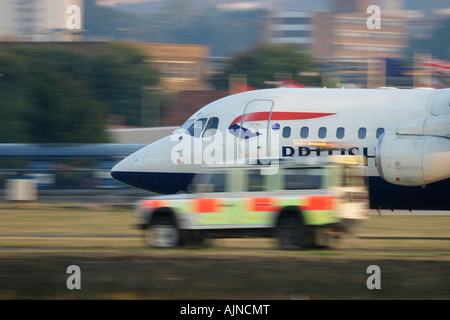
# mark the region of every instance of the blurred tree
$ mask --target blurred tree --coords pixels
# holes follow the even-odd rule
[[[37,143],[96,143],[108,141],[105,131],[106,125],[105,109],[102,104],[94,100],[87,94],[85,89],[72,79],[65,79],[61,81],[56,73],[45,75],[45,79],[35,84],[32,88],[30,96],[30,107],[25,110],[24,118],[27,124],[28,142]]]
[[[323,81],[322,77],[313,62],[311,57],[300,50],[299,46],[293,45],[282,45],[260,44],[250,50],[236,54],[226,65],[222,74],[215,76],[212,80],[213,86],[217,89],[228,89],[229,75],[245,75],[248,84],[259,89],[267,87],[266,81],[276,81],[282,79],[287,79],[295,81],[307,86],[321,86]],[[302,72],[315,72],[312,76],[302,76]]]
[[[68,49],[45,46],[30,47],[23,45],[14,49],[15,59],[22,62],[22,66],[26,72],[21,75],[16,74],[15,81],[11,85],[17,88],[23,88],[26,92],[21,99],[23,106],[20,113],[24,142],[37,143],[62,143],[101,142],[108,141],[105,132],[106,121],[104,115],[106,111],[104,107],[100,102],[93,99],[86,84],[86,72],[89,68],[89,62],[87,58]],[[13,105],[11,100],[7,103]]]
[[[26,59],[3,51],[0,55],[0,142],[8,143],[17,142],[23,142],[27,141],[26,123],[23,117],[24,112],[28,106],[28,99],[27,99],[29,88],[26,84],[27,80],[27,63]]]
[[[138,49],[125,44],[117,43],[113,43],[108,45],[104,53],[92,59],[90,66],[89,79],[90,87],[92,88],[94,96],[107,105],[107,113],[112,114],[124,115],[126,118],[126,124],[132,126],[137,126],[141,125],[142,108],[143,94],[149,100],[159,100],[159,93],[156,91],[145,92],[145,88],[157,86],[159,79],[159,74],[147,61],[149,58],[143,55]]]
[[[155,85],[158,81],[158,74],[145,62],[144,57],[138,50],[123,44],[107,44],[94,55],[81,53],[61,46],[45,45],[24,45],[16,46],[0,54],[0,142],[59,143],[88,143],[107,142],[108,138],[105,131],[107,124],[107,114],[120,114],[126,117],[128,125],[140,125],[142,87]],[[150,95],[157,94],[151,91]]]

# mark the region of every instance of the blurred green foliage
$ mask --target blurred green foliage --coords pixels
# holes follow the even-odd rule
[[[149,59],[137,49],[121,43],[106,43],[98,46],[96,52],[83,52],[83,49],[49,44],[34,45],[30,44],[16,44],[0,52],[0,143],[90,143],[109,142],[105,131],[108,114],[116,114],[125,116],[127,125],[140,125],[142,87],[158,84],[159,74],[144,60]]]
[[[323,85],[327,85],[323,76],[319,72],[319,68],[315,66],[311,56],[303,52],[300,47],[293,45],[285,45],[259,44],[249,50],[238,53],[228,62],[224,69],[223,73],[215,76],[212,80],[214,87],[218,89],[227,89],[230,75],[241,75],[245,76],[248,84],[259,89],[268,87],[266,81],[293,80],[306,86],[319,87]],[[313,75],[302,75],[303,72],[316,73]]]

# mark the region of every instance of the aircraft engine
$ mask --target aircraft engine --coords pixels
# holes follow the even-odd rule
[[[419,186],[429,184],[443,179],[450,178],[450,115],[443,115],[410,121],[400,125],[395,129],[384,134],[378,141],[376,149],[376,159],[378,172],[383,179],[393,184],[408,186]]]

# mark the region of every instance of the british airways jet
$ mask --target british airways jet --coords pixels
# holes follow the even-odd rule
[[[255,155],[310,157],[333,154],[364,155],[367,159],[371,209],[445,210],[450,210],[450,89],[430,89],[426,88],[404,89],[387,88],[369,89],[283,88],[250,91],[228,96],[206,105],[195,113],[178,129],[171,135],[155,142],[130,155],[115,166],[111,173],[114,178],[130,185],[157,193],[167,194],[185,191],[190,183],[195,172],[201,170],[203,164],[220,159],[224,161]],[[320,146],[335,145],[334,149],[325,149]]]

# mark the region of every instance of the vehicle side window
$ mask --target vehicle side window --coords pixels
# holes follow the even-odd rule
[[[319,130],[319,138],[321,138],[321,139],[325,138],[327,133],[327,129],[325,127],[321,127]]]
[[[193,183],[189,188],[189,192],[195,192],[193,193],[204,192],[225,192],[226,180],[226,176],[225,172],[220,171],[212,173],[200,173],[196,174],[194,178]]]
[[[226,174],[224,173],[216,173],[214,174],[213,174],[210,182],[213,187],[214,190],[212,191],[217,192],[225,192],[226,178]]]
[[[300,133],[300,137],[303,138],[307,138],[309,134],[309,128],[307,127],[302,127]]]
[[[285,138],[289,138],[291,134],[291,127],[287,126],[283,128],[282,136]]]
[[[339,127],[338,129],[337,127],[336,136],[338,139],[342,139],[344,137],[345,133],[345,129],[343,127]]]
[[[214,117],[210,118],[206,126],[205,130],[203,134],[203,137],[207,137],[214,136],[217,131],[218,128],[219,120],[217,117]]]
[[[285,190],[311,189],[317,189],[321,188],[322,178],[321,169],[317,168],[287,168],[285,172]]]
[[[248,175],[248,191],[264,191],[264,177],[260,172],[260,170],[249,170]]]
[[[384,128],[378,128],[376,132],[376,137],[377,139],[380,138],[381,135],[385,132]]]
[[[207,118],[201,118],[196,121],[189,127],[188,132],[191,136],[198,137],[200,137],[204,127],[207,120]]]
[[[361,139],[365,139],[366,137],[366,132],[367,132],[366,128],[360,128],[358,131],[358,138]]]

